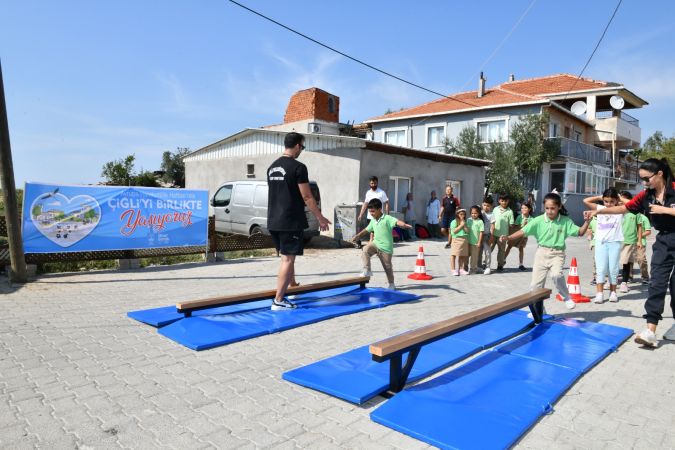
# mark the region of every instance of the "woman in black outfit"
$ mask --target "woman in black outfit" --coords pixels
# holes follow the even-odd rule
[[[662,319],[665,303],[665,297],[669,287],[671,294],[671,308],[675,316],[675,277],[673,271],[675,264],[675,184],[672,172],[666,159],[649,158],[641,164],[639,170],[639,176],[646,188],[626,204],[599,210],[597,214],[622,214],[629,212],[636,214],[641,213],[647,215],[653,227],[659,232],[654,243],[651,261],[652,276],[648,290],[648,297],[645,304],[647,328],[636,336],[635,341],[639,344],[656,348],[658,341],[655,333],[658,322]],[[586,211],[584,215],[591,218],[597,211]]]

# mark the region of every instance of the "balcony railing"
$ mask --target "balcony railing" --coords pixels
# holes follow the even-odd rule
[[[555,138],[549,138],[550,141],[558,141],[560,148],[559,155],[574,158],[579,160],[597,163],[608,164],[610,161],[610,154],[607,150],[577,141],[560,137]]]
[[[639,128],[639,120],[630,115],[623,111],[619,111],[616,116],[614,111],[598,111],[596,114],[596,119],[605,119],[614,117],[618,117],[623,120]]]

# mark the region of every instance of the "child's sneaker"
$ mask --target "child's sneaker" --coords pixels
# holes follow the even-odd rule
[[[389,283],[387,289],[392,290],[396,290],[396,287],[394,283]]]
[[[460,274],[460,273],[459,269],[455,269],[457,270],[452,271],[452,275],[455,276],[459,276]]]
[[[288,299],[285,298],[280,301],[278,303],[276,299],[274,299],[271,307],[271,310],[275,311],[280,310],[287,310],[296,309],[298,305],[296,305],[288,300]]]
[[[361,277],[372,277],[372,271],[366,270],[364,269],[360,274]]]
[[[525,271],[527,270],[525,266],[523,265],[519,265],[519,270],[521,271]]]
[[[654,332],[647,328],[636,336],[634,340],[637,343],[644,346],[652,347],[656,347],[658,343],[657,337]]]
[[[459,272],[460,275],[469,275],[469,272],[463,269],[462,268]]]
[[[484,274],[485,275],[490,275],[491,271],[491,270],[488,266],[486,269],[485,267]]]
[[[598,293],[597,292],[593,301],[594,303],[598,304],[602,304],[604,301],[604,297],[602,292]]]
[[[568,299],[565,300],[565,305],[567,308],[568,309],[574,309],[576,305],[574,301],[568,298]]]
[[[609,297],[609,301],[612,302],[618,302],[618,297],[616,293],[617,292],[611,292]]]
[[[629,290],[628,286],[626,282],[622,282],[619,288],[619,291],[623,293],[625,293],[629,292]]]

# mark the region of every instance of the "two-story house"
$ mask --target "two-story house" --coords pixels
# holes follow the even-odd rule
[[[507,82],[486,89],[486,80],[481,73],[478,90],[458,93],[427,103],[363,121],[371,126],[371,139],[383,143],[433,152],[443,152],[445,139],[455,139],[465,126],[474,127],[482,143],[508,142],[511,129],[523,116],[547,112],[549,116],[549,138],[560,140],[560,151],[556,160],[542,168],[542,178],[534,191],[537,202],[541,201],[542,194],[555,189],[563,195],[569,212],[578,218],[582,214],[582,197],[602,193],[609,185],[632,191],[638,187],[637,162],[630,152],[640,146],[641,132],[638,120],[627,114],[624,110],[640,108],[648,103],[618,83],[601,81],[560,74],[516,81],[512,75]],[[462,179],[453,182],[461,186]]]

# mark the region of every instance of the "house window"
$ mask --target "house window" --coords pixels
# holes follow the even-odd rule
[[[443,145],[445,140],[445,126],[431,126],[427,128],[427,147],[438,147]]]
[[[387,193],[389,200],[391,212],[401,212],[404,206],[406,206],[406,198],[408,193],[412,191],[412,179],[408,177],[391,176],[389,179],[389,184]]]
[[[507,138],[506,127],[506,120],[499,120],[497,121],[481,122],[477,124],[478,132],[478,136],[481,143],[502,142],[506,142]]]
[[[255,165],[253,164],[247,164],[247,178],[255,178]]]
[[[390,131],[384,131],[384,142],[387,144],[401,146],[406,146],[406,134],[405,130],[394,130]]]
[[[335,102],[333,97],[329,97],[328,100],[328,112],[331,113],[335,113]]]
[[[558,137],[558,124],[555,122],[550,122],[549,127],[549,137]]]
[[[574,129],[574,140],[578,142],[582,142],[582,132],[576,129]]]
[[[550,166],[550,182],[549,193],[555,189],[557,192],[562,193],[564,192],[565,176],[566,163],[552,163]]]

